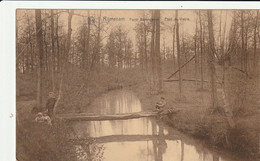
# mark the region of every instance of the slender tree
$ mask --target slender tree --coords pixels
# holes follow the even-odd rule
[[[245,70],[245,42],[244,38],[245,36],[244,31],[245,33],[244,28],[244,11],[242,10],[240,11],[241,21],[241,48],[242,46],[241,53],[241,69],[244,70]]]
[[[143,27],[144,31],[143,29],[144,33],[144,56],[145,62],[144,60],[145,66],[145,70],[149,69],[148,68],[148,63],[147,48],[147,25],[144,19],[143,23]],[[143,14],[143,18],[145,19],[145,11]]]
[[[55,89],[54,73],[55,67],[55,45],[54,30],[54,17],[53,10],[51,10],[51,40],[52,48],[51,52],[52,50],[51,55],[52,53],[51,58],[51,69],[52,85],[52,91],[56,90]]]
[[[179,33],[179,29],[178,14],[178,10],[176,10],[175,25],[176,23],[176,36],[177,48],[177,52],[178,66],[179,70],[180,68],[179,73],[179,93],[181,98],[182,92],[182,73],[181,73],[182,71],[180,67],[181,67],[181,63],[180,52],[180,42]]]
[[[173,36],[172,34],[173,38],[173,43],[172,44],[173,48],[172,50],[173,62],[173,69],[175,69],[176,60],[175,59],[175,37],[176,29],[175,31],[176,24],[174,24],[172,32],[173,32]]]
[[[65,54],[66,60],[65,58],[66,62],[68,62],[69,55],[71,44],[71,39],[72,29],[71,25],[72,21],[72,17],[74,12],[74,10],[69,10],[68,13],[69,14],[68,17],[68,32],[66,42],[66,56]]]
[[[28,14],[27,12],[26,16],[27,15],[28,32],[28,43],[30,47],[30,70],[33,71],[34,64],[34,60],[35,54],[33,54],[33,44],[32,40],[33,42],[31,27],[31,19]]]
[[[200,10],[198,14],[199,14],[200,32],[200,59],[201,57],[200,62],[200,66],[201,82],[201,89],[203,89],[204,76],[203,73],[203,56],[204,58],[203,53],[204,49],[204,45],[203,41],[204,43],[203,33],[202,22],[201,15]]]
[[[58,30],[59,32],[59,15],[57,15],[56,18],[56,41],[57,51],[56,49],[57,54],[56,52],[57,58],[57,70],[60,71],[61,70],[60,65],[61,64],[60,61],[61,61],[60,57],[61,59],[60,54],[60,48],[59,35]]]
[[[37,51],[39,52],[37,52],[39,56],[38,57],[38,73],[37,90],[37,107],[40,108],[41,108],[42,102],[42,79],[43,57],[43,46],[42,29],[42,25],[41,10],[37,9],[38,10],[35,10],[36,30],[36,40],[37,44],[36,45],[38,50]]]
[[[92,57],[92,61],[90,69],[91,70],[95,67],[100,63],[100,53],[101,47],[100,42],[101,36],[100,38],[101,28],[101,11],[100,9],[99,14],[97,28],[97,33],[95,43]]]
[[[210,69],[211,88],[212,96],[212,104],[213,108],[216,108],[217,106],[217,101],[216,84],[216,70],[214,65],[215,59],[214,53],[215,53],[214,39],[213,26],[212,14],[212,10],[208,10],[207,12],[208,22],[209,40],[209,50],[208,61]]]
[[[151,54],[152,66],[151,64],[152,70],[152,80],[154,86],[155,84],[156,75],[155,68],[156,65],[155,64],[156,59],[155,61],[155,12],[156,11],[152,10],[152,27],[151,42],[151,52],[150,56]]]
[[[158,90],[161,91],[162,89],[162,81],[161,64],[160,47],[160,10],[156,10],[155,13],[156,33],[155,45],[156,61],[157,78],[158,82]]]
[[[197,43],[197,35],[198,31],[197,24],[197,18],[196,20],[196,25],[195,32],[194,41],[194,45],[195,59],[195,80],[196,78],[195,84],[197,87],[197,77],[198,63],[198,55],[197,50],[198,52],[197,48],[198,50]]]
[[[255,21],[254,30],[254,51],[253,56],[254,60],[253,67],[256,68],[257,64],[257,57],[256,55],[257,51],[256,53],[257,45],[257,36],[256,38],[257,34],[257,28],[258,24],[259,10],[257,10],[256,13]]]

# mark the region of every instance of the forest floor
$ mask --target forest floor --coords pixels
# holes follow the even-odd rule
[[[71,130],[65,122],[55,122],[52,127],[45,124],[37,123],[33,122],[36,116],[36,115],[32,113],[32,109],[36,106],[36,95],[37,77],[35,73],[29,73],[25,74],[17,73],[16,82],[16,121],[17,119],[16,128],[16,152],[18,160],[27,161],[78,161],[77,156],[73,155],[73,154],[77,153],[71,148],[73,143],[69,139],[68,135],[71,134]],[[138,69],[130,70],[126,72],[124,70],[115,72],[111,69],[105,69],[97,73],[86,74],[78,68],[71,66],[65,74],[61,100],[58,106],[57,113],[77,113],[84,112],[90,103],[97,97],[112,90],[130,86],[137,84],[139,77],[135,77],[135,74]],[[48,92],[52,90],[50,81],[51,77],[45,74],[43,84],[43,110],[46,101]],[[56,93],[58,91],[60,76],[57,74],[55,78]]]
[[[132,89],[140,99],[143,109],[148,110],[153,110],[155,103],[159,100],[161,96],[165,97],[167,101],[167,107],[182,108],[180,112],[169,117],[162,118],[166,123],[184,133],[195,137],[204,141],[209,145],[215,148],[224,149],[242,157],[246,157],[250,160],[257,160],[259,157],[259,123],[257,118],[259,117],[259,104],[260,92],[258,86],[260,80],[258,76],[251,79],[239,78],[245,82],[236,93],[246,93],[246,98],[237,104],[241,105],[235,110],[236,112],[233,118],[236,125],[235,128],[230,128],[223,114],[219,111],[212,112],[210,108],[210,93],[208,83],[204,83],[204,87],[202,91],[199,82],[196,86],[194,82],[183,82],[182,97],[179,96],[178,82],[164,82],[163,87],[163,92],[155,94],[149,85],[149,79],[144,72],[139,69],[134,69],[127,71],[117,71],[116,73],[112,70],[106,70],[87,78],[83,78],[84,74],[80,71],[76,70],[72,67],[68,73],[67,78],[68,81],[64,83],[64,96],[59,105],[58,113],[84,112],[88,105],[98,96],[111,90],[122,88]],[[35,98],[36,80],[31,79],[30,75],[17,75],[17,87],[21,88],[18,96],[16,105],[18,122],[17,127],[17,156],[23,160],[38,160],[35,158],[42,158],[42,160],[76,160],[75,156],[68,155],[70,150],[63,144],[70,144],[65,137],[69,131],[63,123],[56,123],[51,127],[44,125],[39,125],[31,122],[35,116],[31,114],[31,109],[36,106]],[[171,66],[171,62],[166,63],[163,67],[162,77],[166,78],[174,71]],[[195,77],[188,74],[189,69],[184,69],[184,73],[183,78],[187,78]],[[45,94],[51,89],[45,88]],[[85,80],[88,85],[83,85]],[[244,95],[239,95],[240,100]],[[231,106],[237,106],[234,102]],[[221,107],[221,98],[219,102]]]
[[[17,118],[16,125],[16,159],[20,161],[67,161],[65,160],[75,161],[77,160],[75,155],[71,155],[75,153],[71,147],[72,143],[68,141],[67,136],[69,132],[68,126],[61,122],[58,122],[50,126],[46,123],[39,123],[33,122],[36,116],[31,113],[32,108],[36,106],[36,100],[20,100],[16,102],[16,107],[17,111],[16,114]]]

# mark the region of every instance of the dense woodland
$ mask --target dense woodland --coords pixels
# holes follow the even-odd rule
[[[129,25],[123,25],[125,21],[115,23],[114,18],[109,21],[103,19],[107,13],[113,11],[99,10],[17,10],[16,29],[16,57],[17,89],[17,100],[23,100],[24,96],[37,101],[37,108],[43,109],[48,91],[54,91],[58,99],[55,105],[55,111],[66,113],[74,108],[86,107],[92,99],[106,91],[139,84],[147,86],[144,91],[154,96],[163,94],[168,87],[173,88],[178,95],[168,95],[168,100],[184,101],[188,99],[186,90],[190,88],[187,82],[192,82],[196,93],[205,92],[209,95],[210,103],[206,106],[213,111],[224,111],[229,125],[232,129],[236,123],[235,116],[239,117],[248,112],[255,113],[257,109],[250,99],[250,91],[259,89],[258,85],[248,83],[258,80],[259,71],[260,23],[259,10],[191,10],[187,11],[177,10],[141,10],[135,11],[139,20]],[[257,149],[255,143],[249,142],[250,146],[255,150]],[[164,16],[170,16],[173,20],[166,22]],[[228,140],[225,135],[225,144],[231,144],[232,139]],[[189,24],[184,20],[185,16],[188,17]],[[247,148],[236,144],[240,148],[244,150]],[[122,16],[115,13],[114,16]],[[77,113],[83,111],[78,109]],[[252,134],[256,138],[256,133]],[[235,149],[235,145],[231,148]]]
[[[16,11],[19,15],[17,19],[17,56],[16,60],[17,66],[17,73],[25,74],[32,73],[37,73],[37,102],[41,105],[42,95],[43,77],[49,77],[47,89],[62,92],[62,84],[65,72],[72,66],[80,68],[85,71],[86,77],[91,77],[91,72],[99,72],[102,68],[125,69],[139,67],[151,75],[150,84],[155,90],[162,91],[163,79],[161,66],[168,60],[173,60],[173,72],[177,70],[179,77],[179,93],[182,93],[182,79],[183,72],[187,72],[187,68],[184,64],[191,59],[194,67],[190,73],[194,73],[195,81],[200,81],[200,88],[203,89],[204,80],[207,75],[210,77],[212,96],[212,104],[215,108],[216,92],[216,82],[219,81],[224,89],[225,83],[225,72],[231,68],[239,71],[243,73],[248,77],[253,77],[258,61],[258,43],[260,38],[258,21],[259,17],[259,10],[246,10],[220,11],[216,14],[212,11],[191,11],[196,20],[194,33],[187,34],[179,29],[184,26],[179,23],[178,10],[171,12],[175,19],[171,26],[164,23],[160,18],[160,10],[148,11],[138,11],[144,20],[137,22],[133,29],[135,32],[135,42],[129,35],[128,31],[124,29],[121,25],[111,26],[108,22],[104,22],[102,18],[102,11],[87,11],[83,15],[74,10],[34,10],[29,10],[25,11]],[[77,29],[72,31],[72,22],[74,17],[81,17],[81,23],[77,25]],[[223,72],[221,78],[217,77],[215,69],[221,65]],[[162,37],[162,33],[172,34],[172,43]],[[67,13],[67,20],[63,18],[61,22],[60,17]],[[64,21],[66,21],[67,26],[64,26]]]

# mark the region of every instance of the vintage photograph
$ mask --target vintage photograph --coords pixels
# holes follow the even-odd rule
[[[259,10],[127,10],[45,9],[16,9],[15,32],[16,64],[16,161],[23,161],[260,161],[260,156],[259,116],[260,104],[260,19]]]

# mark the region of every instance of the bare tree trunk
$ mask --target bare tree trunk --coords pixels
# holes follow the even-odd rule
[[[179,70],[180,68],[179,73],[179,92],[181,98],[182,95],[182,76],[181,72],[182,70],[180,69],[181,65],[180,50],[180,46],[179,33],[179,29],[178,14],[178,10],[176,10],[176,16],[175,20],[176,26],[176,36],[177,48],[177,52],[178,66]]]
[[[55,64],[55,60],[54,62],[55,58],[55,49],[54,34],[54,17],[53,10],[51,10],[51,37],[52,49],[51,64],[51,68],[52,84],[52,91],[56,90],[55,89],[55,81],[54,76]]]
[[[65,62],[63,63],[67,69],[65,70],[68,71],[69,67],[68,66],[70,56],[71,44],[71,38],[72,30],[71,26],[73,14],[74,14],[74,10],[68,10],[68,32],[66,41],[66,45],[65,58]],[[67,71],[66,73],[66,77],[68,77],[68,73]]]
[[[187,62],[187,55],[185,47],[185,42],[184,38],[185,40],[184,36],[184,32],[182,30],[182,50],[181,51],[184,55],[185,60],[183,61]],[[188,67],[189,66],[185,66],[184,70],[185,68],[185,73],[187,73]],[[184,29],[183,28],[183,30],[184,30]]]
[[[245,53],[245,49],[244,34],[244,11],[240,11],[241,13],[240,12],[241,16],[241,44],[242,48],[241,53],[241,69],[244,70],[245,70],[244,66],[245,68],[244,62],[245,64],[244,60],[245,56],[244,57]]]
[[[257,10],[256,13],[257,14],[255,20],[256,18],[255,22],[254,33],[254,56],[253,54],[254,60],[253,67],[256,68],[257,66],[257,61],[258,59],[256,55],[257,43],[256,35],[257,33],[258,20],[259,10]]]
[[[96,49],[97,47],[96,51],[97,57],[96,64],[99,64],[100,62],[100,41],[101,37],[100,39],[101,27],[101,9],[100,11],[98,21],[98,31],[97,40]]]
[[[202,23],[200,11],[199,10],[199,14],[200,28],[200,54],[201,60],[200,58],[201,67],[200,65],[201,69],[200,67],[201,79],[201,89],[203,89],[203,81],[204,83],[203,79],[204,81],[203,70],[203,49],[204,51],[203,44],[202,29]]]
[[[195,59],[195,79],[197,79],[197,74],[198,66],[197,53],[198,55],[197,50],[197,18],[196,21],[196,25],[195,32],[194,45]],[[197,88],[197,81],[195,81],[195,85]]]
[[[46,71],[50,70],[48,68],[48,46],[46,38],[47,36],[47,24],[46,20],[42,22],[44,22],[44,30],[43,35],[44,47],[45,51],[44,49],[45,53],[43,54],[45,54],[44,61],[44,67],[45,71]],[[46,10],[45,13],[46,15]]]
[[[148,68],[148,64],[147,49],[147,29],[146,24],[144,19],[143,23],[144,31],[144,50],[145,64],[145,70],[149,69]]]
[[[202,59],[203,67],[203,71],[205,74],[205,69],[208,69],[207,63],[205,63],[207,60],[207,55],[204,53],[208,52],[209,44],[208,46],[208,42],[207,44],[205,40],[206,36],[205,37],[206,33],[206,26],[205,22],[201,25],[203,25],[202,30],[203,30],[202,33],[202,41],[203,45],[202,47],[203,51],[202,56],[203,61]]]
[[[61,72],[61,77],[59,87],[59,91],[57,101],[55,103],[53,111],[53,116],[55,116],[57,112],[57,107],[60,101],[62,95],[63,83],[64,76],[63,75],[63,70],[64,70],[62,67]]]
[[[127,49],[126,44],[126,40],[123,42],[124,46],[124,50],[123,63],[123,70],[125,68],[126,62]]]
[[[156,79],[155,72],[155,50],[154,52],[155,48],[154,46],[155,34],[155,22],[154,18],[155,20],[155,16],[154,13],[155,15],[154,11],[155,12],[153,9],[152,14],[152,20],[153,18],[152,24],[152,28],[151,43],[151,52],[152,68],[152,77],[153,85],[155,85],[155,77]]]
[[[155,12],[156,26],[156,34],[155,45],[156,61],[157,74],[158,86],[158,90],[161,91],[162,91],[162,79],[161,68],[161,64],[160,47],[160,10],[156,10]]]
[[[174,24],[173,31],[173,44],[172,42],[173,47],[172,51],[173,57],[173,69],[175,69],[175,62],[176,64],[175,60],[176,62],[175,57],[175,35],[176,31],[175,30],[176,24]]]
[[[68,55],[70,51],[71,39],[72,30],[71,26],[72,18],[74,11],[75,10],[69,10],[71,11],[67,11],[69,12],[68,21],[68,33],[66,43],[66,61],[68,61],[68,56],[70,55]]]
[[[245,40],[244,38],[245,42],[245,71],[248,75],[249,68],[247,67],[249,67],[249,63],[248,58],[249,58],[248,53],[248,33],[249,27],[248,23],[245,23],[245,27],[246,25],[245,30]]]
[[[30,66],[31,64],[30,68],[32,72],[33,70],[34,63],[34,59],[33,56],[34,58],[33,51],[32,36],[31,28],[30,25],[31,27],[30,21],[30,19],[27,13],[27,17],[28,29],[28,41],[30,45]]]
[[[234,17],[232,21],[231,28],[229,34],[230,35],[229,38],[229,45],[228,47],[230,51],[230,53],[228,56],[228,65],[231,66],[232,64],[232,55],[231,53],[234,52],[234,55],[237,55],[237,47],[236,49],[237,43],[236,39],[237,37],[236,35],[237,31],[237,27],[236,22],[237,24],[236,18],[234,13]]]
[[[223,34],[223,38],[221,38],[221,41],[220,44],[221,42],[220,47],[221,54],[219,55],[224,56],[225,56],[224,53],[225,48],[226,34],[226,29],[227,15],[227,10],[226,13],[225,18],[224,29]]]
[[[221,36],[222,32],[221,34],[222,30],[221,31],[222,27],[222,9],[220,12],[220,17],[219,15],[220,20],[219,29],[219,45],[221,48]]]
[[[119,41],[119,45],[118,58],[118,67],[121,68],[122,68],[122,52],[121,54],[122,50],[122,32],[120,27]]]
[[[84,69],[86,69],[87,60],[86,45],[86,36],[87,38],[86,34],[88,33],[86,33],[88,29],[87,28],[86,24],[83,24],[83,27],[81,31],[83,32],[82,35],[83,39],[82,37],[81,42],[83,44],[82,51],[83,49],[82,54],[82,58],[81,63],[82,61],[81,67]]]
[[[212,101],[212,105],[214,109],[217,107],[217,101],[216,84],[216,72],[214,64],[214,52],[215,48],[214,43],[214,38],[212,16],[212,10],[208,10],[207,12],[208,18],[208,23],[209,39],[209,47],[210,51],[209,52],[208,59],[210,70],[211,83]]]
[[[58,31],[59,25],[58,26],[59,22],[59,17],[58,19],[59,15],[57,15],[56,20],[56,40],[57,52],[56,56],[57,54],[57,70],[60,71],[61,70],[60,65],[61,64],[60,61],[61,60],[60,53],[59,36],[58,32],[59,30]]]
[[[36,44],[38,51],[39,56],[38,59],[38,74],[37,91],[37,107],[40,108],[41,108],[42,102],[42,76],[43,58],[43,47],[42,30],[42,25],[41,10],[35,10],[36,29],[36,38],[37,44]]]
[[[132,54],[129,49],[130,54],[129,52],[129,67],[132,68]],[[128,45],[129,45],[129,44],[128,43]]]
[[[30,46],[26,45],[26,52],[27,50],[25,58],[26,59],[25,68],[25,72],[28,73],[29,71],[29,47]],[[28,38],[26,44],[29,44],[29,40],[28,39],[30,38]]]
[[[88,21],[87,36],[86,49],[87,55],[86,54],[87,63],[86,67],[87,65],[87,69],[90,69],[90,64],[89,66],[90,62],[90,39],[91,25],[90,14],[88,9]]]

